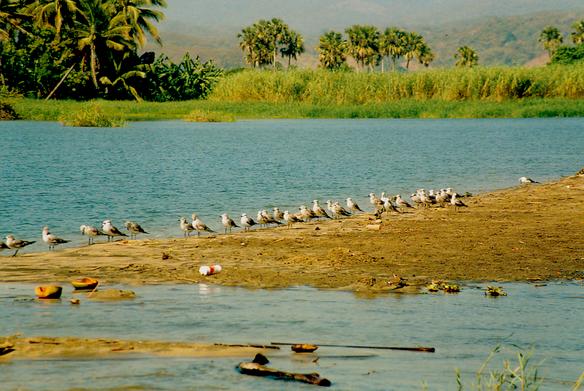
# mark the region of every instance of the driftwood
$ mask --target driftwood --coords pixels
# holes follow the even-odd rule
[[[329,344],[316,344],[314,345],[325,347],[339,347],[344,348],[367,349],[397,350],[409,351],[420,352],[427,352],[431,353],[435,352],[435,347],[402,347],[380,346],[375,346],[353,345]],[[272,341],[272,345],[297,345],[297,343],[273,342]]]
[[[242,362],[238,364],[237,368],[240,373],[253,376],[268,377],[278,379],[301,382],[321,386],[327,387],[331,386],[331,382],[325,378],[321,378],[318,373],[313,373],[305,374],[282,371],[265,366],[269,361],[263,354],[257,354],[252,362]]]

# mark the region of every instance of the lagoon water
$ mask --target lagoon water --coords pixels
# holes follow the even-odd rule
[[[127,127],[114,129],[65,127],[55,122],[0,122],[0,237],[12,233],[18,238],[40,241],[42,227],[47,224],[52,232],[73,241],[70,245],[77,246],[86,242],[77,229],[82,224],[100,225],[103,220],[110,219],[121,229],[126,218],[138,221],[155,237],[181,236],[177,219],[197,212],[209,226],[220,229],[219,214],[227,212],[237,221],[242,211],[255,216],[258,209],[275,207],[293,210],[316,199],[342,199],[351,196],[362,205],[367,205],[366,196],[370,191],[409,194],[417,188],[453,187],[460,192],[477,192],[516,185],[519,177],[526,175],[542,181],[572,174],[584,165],[584,118],[564,119],[414,120],[291,120],[245,121],[233,123],[190,123],[179,121],[129,123]],[[47,247],[38,243],[23,251],[44,251]]]
[[[65,128],[56,123],[0,122],[0,234],[39,241],[43,224],[76,246],[85,244],[77,226],[109,219],[121,227],[125,219],[137,220],[155,237],[181,236],[176,220],[197,211],[208,224],[219,229],[219,214],[226,212],[234,216],[276,206],[292,210],[314,199],[341,199],[351,196],[365,206],[369,191],[409,194],[417,188],[453,187],[460,192],[476,192],[517,185],[517,178],[525,175],[544,181],[575,173],[584,163],[584,119],[486,120],[283,120],[209,124],[187,123],[178,121],[133,123],[122,129]],[[504,345],[504,353],[492,363],[501,369],[501,358],[512,358],[513,344],[526,351],[533,347],[548,390],[567,390],[584,369],[581,308],[584,299],[582,284],[550,284],[540,287],[528,284],[507,284],[508,298],[488,299],[477,289],[468,286],[458,295],[393,295],[362,299],[346,292],[318,291],[308,288],[268,291],[197,285],[137,286],[138,299],[120,303],[82,302],[81,306],[68,305],[69,290],[58,304],[32,301],[32,284],[0,284],[0,336],[11,334],[169,340],[206,342],[267,343],[276,340],[374,345],[435,346],[437,354],[390,351],[320,348],[318,362],[292,357],[286,349],[270,356],[275,367],[306,372],[317,371],[332,380],[336,390],[423,390],[456,389],[455,368],[459,368],[467,385],[495,345]],[[240,358],[197,359],[126,356],[107,360],[43,360],[0,363],[0,389],[238,389],[249,390],[302,389],[309,386],[245,377],[233,370]],[[39,242],[23,251],[46,251]]]
[[[0,335],[12,335],[18,332],[28,336],[62,336],[226,343],[312,342],[334,344],[403,346],[433,346],[437,353],[417,353],[400,351],[319,347],[315,355],[294,355],[285,347],[278,351],[267,353],[274,367],[291,371],[317,372],[331,380],[335,390],[423,390],[456,390],[456,369],[460,370],[466,389],[476,380],[476,373],[494,348],[501,345],[503,351],[495,356],[487,370],[502,370],[502,359],[509,359],[515,367],[517,351],[534,352],[530,362],[544,380],[543,390],[568,390],[584,370],[584,346],[581,309],[584,302],[584,285],[576,283],[551,283],[540,285],[511,283],[503,285],[509,296],[496,298],[484,297],[483,286],[464,286],[460,294],[399,295],[391,294],[370,298],[360,298],[349,292],[321,291],[305,288],[266,291],[204,285],[170,285],[131,287],[139,296],[134,300],[122,302],[93,302],[65,287],[62,302],[42,302],[31,298],[34,284],[0,284]],[[121,355],[117,358],[103,360],[79,359],[0,362],[0,389],[46,390],[67,389],[163,390],[190,389],[219,390],[294,390],[315,387],[240,375],[234,368],[243,358],[160,358],[135,355]],[[68,298],[81,297],[81,306],[70,306]]]

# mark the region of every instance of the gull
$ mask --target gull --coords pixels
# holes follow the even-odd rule
[[[410,198],[415,205],[416,203],[416,207],[417,207],[421,205],[421,199],[418,193],[414,193],[410,195]]]
[[[450,202],[451,196],[446,192],[447,191],[443,189],[436,195],[435,199],[438,204],[440,204],[440,206],[444,207],[445,203]]]
[[[280,221],[284,219],[284,214],[283,212],[279,210],[280,209],[276,207],[274,208],[273,209],[273,216],[274,220]]]
[[[130,232],[130,237],[135,239],[138,233],[139,235],[139,233],[150,234],[144,230],[138,223],[131,221],[126,221],[125,224],[126,229]]]
[[[265,226],[267,227],[269,218],[263,214],[261,210],[259,211],[258,212],[256,218],[257,223],[261,226],[259,227]]]
[[[455,211],[458,207],[467,207],[467,205],[457,198],[457,194],[455,192],[452,196],[451,201],[451,205],[455,207]]]
[[[538,183],[540,182],[535,181],[532,179],[528,177],[522,176],[524,177],[519,178],[520,185],[521,184]]]
[[[383,205],[383,201],[376,196],[375,193],[370,193],[369,195],[370,203],[377,209],[379,206]]]
[[[385,193],[382,193],[381,200],[383,203],[383,208],[386,212],[393,211],[399,213],[399,212],[395,206],[393,204],[390,198],[386,196],[385,197]]]
[[[112,225],[111,220],[106,220],[102,222],[102,230],[108,237],[108,242],[114,239],[115,236],[120,236],[127,237],[127,235],[123,233],[116,227]]]
[[[271,216],[268,211],[264,209],[265,210],[260,211],[260,215],[261,214],[263,219],[265,219],[267,225],[272,224],[281,225],[282,223],[277,219]]]
[[[349,216],[352,214],[342,207],[338,201],[336,201],[332,204],[332,208],[333,210],[335,215],[340,216]]]
[[[312,211],[316,217],[332,218],[326,213],[326,211],[319,205],[319,201],[317,200],[313,200],[313,204]]]
[[[229,215],[225,213],[220,216],[222,220],[222,226],[223,224],[225,230],[225,234],[226,234],[228,229],[231,234],[231,232],[232,228],[236,227],[237,229],[239,226],[235,224],[235,222],[228,216]]]
[[[241,216],[240,222],[243,227],[244,227],[244,231],[248,231],[252,226],[258,224],[250,217],[248,217],[246,213],[243,213]]]
[[[298,222],[303,222],[303,220],[295,215],[292,214],[291,215],[288,210],[284,211],[284,219],[290,229],[293,223]]]
[[[200,231],[213,233],[216,231],[214,231],[207,226],[202,220],[198,218],[197,214],[193,213],[192,216],[192,224],[193,228],[197,231],[197,236],[200,236]]]
[[[29,245],[35,243],[35,241],[27,241],[23,240],[15,239],[13,235],[7,235],[6,238],[6,246],[10,249],[14,249],[16,250],[14,254],[11,256],[16,256],[19,250],[24,247]]]
[[[80,227],[80,231],[82,235],[84,235],[88,236],[88,245],[90,245],[94,243],[94,238],[97,236],[101,235],[105,235],[104,233],[99,230],[95,227],[87,225],[81,225]]]
[[[400,194],[397,194],[396,197],[395,202],[397,207],[401,209],[408,208],[412,208],[412,205],[410,204],[402,198]]]
[[[317,215],[311,210],[306,207],[306,205],[301,205],[299,208],[300,213],[299,214],[302,219],[306,222],[310,221],[312,219],[317,218]]]
[[[66,240],[58,237],[50,233],[49,230],[48,226],[45,226],[42,231],[42,240],[46,243],[48,244],[49,250],[53,250],[56,245],[62,244],[70,242],[70,240]]]
[[[346,199],[346,202],[347,206],[351,212],[358,212],[356,211],[364,212],[359,206],[357,203],[352,200],[350,197]]]
[[[190,236],[190,231],[191,233],[194,229],[193,225],[187,221],[188,220],[184,217],[181,217],[179,220],[181,229],[184,233],[184,237]]]

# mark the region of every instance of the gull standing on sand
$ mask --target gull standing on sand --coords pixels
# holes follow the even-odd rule
[[[311,210],[306,207],[306,205],[301,205],[299,208],[299,216],[306,222],[311,221],[309,220],[317,218],[317,215]]]
[[[322,217],[330,219],[331,218],[326,212],[319,204],[319,201],[317,200],[313,200],[313,204],[312,211],[316,216],[317,217]]]
[[[260,213],[263,219],[265,219],[267,225],[272,224],[281,225],[282,223],[273,217],[272,217],[268,211],[264,209],[265,210],[260,211]]]
[[[222,226],[223,224],[225,230],[225,234],[227,234],[228,229],[231,234],[231,232],[233,227],[238,228],[239,226],[228,216],[229,215],[225,213],[220,216],[222,220]]]
[[[406,201],[403,198],[402,199],[400,194],[397,194],[396,197],[395,201],[396,205],[399,209],[412,208],[412,206]]]
[[[451,201],[451,205],[455,207],[455,211],[458,207],[467,207],[467,205],[457,198],[457,194],[455,192],[452,196]]]
[[[351,212],[356,213],[357,211],[364,212],[354,200],[350,197],[346,199],[346,202],[347,206]]]
[[[97,236],[101,235],[105,235],[104,233],[99,230],[95,227],[87,225],[81,225],[80,227],[80,231],[82,235],[84,235],[88,236],[88,245],[90,245],[94,243],[94,238]]]
[[[123,233],[116,227],[112,225],[111,220],[104,220],[102,223],[102,230],[108,237],[108,242],[113,240],[115,236],[120,236],[127,237],[127,235]]]
[[[141,225],[135,222],[131,221],[126,221],[125,224],[126,229],[128,230],[130,234],[130,238],[136,238],[137,234],[141,233],[148,234],[150,234],[141,227]]]
[[[36,242],[37,241],[27,241],[23,240],[15,239],[13,235],[7,235],[6,238],[6,246],[10,249],[14,249],[16,250],[14,254],[12,255],[13,257],[17,255],[17,254],[20,249],[25,247]]]
[[[284,213],[281,211],[280,211],[278,207],[274,207],[276,208],[273,208],[273,216],[274,220],[278,221],[279,222],[284,219]]]
[[[49,230],[48,226],[45,226],[42,231],[42,239],[48,246],[49,250],[53,250],[56,245],[62,244],[70,242],[70,240],[66,240],[58,237],[50,233]]]
[[[519,178],[520,185],[521,184],[525,184],[536,183],[540,183],[528,177],[522,176],[524,177]]]
[[[185,217],[181,217],[179,220],[181,229],[184,233],[184,237],[190,236],[190,232],[194,231],[194,228],[191,223],[189,223]]]
[[[332,208],[336,216],[343,216],[347,217],[348,216],[352,216],[350,215],[352,214],[342,207],[338,201],[336,201],[332,204]]]
[[[267,227],[268,225],[268,217],[263,214],[261,210],[257,212],[256,219],[257,224],[261,225],[259,226],[262,227]]]
[[[244,231],[249,231],[251,227],[257,224],[251,217],[248,217],[246,213],[243,213],[241,216],[240,222],[243,227],[244,227]]]
[[[212,233],[216,232],[214,231],[207,226],[202,220],[198,218],[197,214],[193,213],[192,216],[192,224],[193,228],[197,231],[197,236],[200,236],[200,232],[206,232]]]
[[[295,215],[292,214],[291,215],[288,210],[284,211],[284,220],[290,229],[293,223],[298,222],[303,222],[303,220]]]

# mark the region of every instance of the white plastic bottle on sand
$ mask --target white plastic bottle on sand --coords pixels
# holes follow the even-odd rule
[[[216,264],[216,265],[205,266],[201,266],[199,269],[200,274],[204,276],[206,276],[216,274],[222,271],[222,269],[221,265]]]

